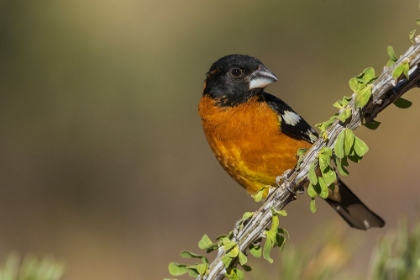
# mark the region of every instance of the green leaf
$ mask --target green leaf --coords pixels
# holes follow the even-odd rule
[[[270,233],[272,236],[274,233],[267,231],[266,230],[266,235],[267,237],[264,245],[263,254],[264,260],[265,258],[268,262],[273,263],[273,259],[270,257],[270,253],[273,245],[273,241],[275,237],[276,236],[269,238]]]
[[[353,131],[351,129],[347,129],[347,127],[344,131],[345,135],[344,144],[344,152],[345,156],[349,155],[353,146],[355,140],[355,136]]]
[[[264,192],[266,187],[264,186],[255,193],[250,196],[253,197],[255,201],[256,202],[260,202],[262,200]]]
[[[253,216],[254,212],[245,212],[242,217],[242,220],[247,220]]]
[[[359,163],[361,161],[363,157],[361,157],[356,154],[351,154],[353,155],[349,155],[348,158],[350,160],[356,163]]]
[[[309,196],[313,198],[317,196],[318,195],[316,191],[315,190],[314,185],[313,185],[310,183],[309,183],[307,191]]]
[[[409,37],[410,41],[414,43],[414,38],[416,31],[415,29],[413,30],[409,33]]]
[[[363,75],[363,80],[364,84],[370,83],[371,81],[376,79],[375,72],[374,68],[370,67],[369,67],[365,69],[364,68]]]
[[[186,265],[179,264],[174,262],[171,262],[168,267],[169,273],[174,276],[179,276],[184,274],[188,272],[189,269],[188,269]]]
[[[392,76],[394,80],[396,80],[402,75],[405,70],[405,63],[402,63],[400,64],[396,67],[394,69],[392,73]]]
[[[211,241],[211,240],[205,233],[198,243],[198,247],[203,250],[208,249],[216,245]]]
[[[245,254],[241,252],[240,251],[238,257],[240,265],[242,266],[247,263],[248,260]]]
[[[355,139],[354,146],[354,150],[358,156],[362,157],[367,153],[369,149],[365,142],[363,142],[360,138],[356,137]]]
[[[277,232],[277,229],[279,225],[279,219],[277,215],[273,215],[275,216],[272,216],[271,227],[270,231]]]
[[[312,162],[309,169],[308,175],[310,182],[312,185],[316,185],[317,183],[317,176],[315,172],[314,162]]]
[[[340,159],[337,156],[336,159],[336,165],[339,172],[341,176],[348,176],[349,174],[348,170],[345,168],[349,165],[347,161],[347,157]]]
[[[188,275],[191,277],[195,278],[199,276],[199,274],[195,267],[196,266],[188,266],[189,270],[188,271]]]
[[[283,251],[284,246],[286,242],[286,238],[283,236],[279,234],[276,234],[276,246],[280,247]]]
[[[420,19],[416,19],[416,24],[419,25],[420,25]]]
[[[386,67],[391,68],[394,64],[395,66],[395,62],[390,59],[390,61],[389,59],[386,65]]]
[[[315,213],[317,209],[316,207],[315,198],[312,198],[310,204],[310,209],[312,213]]]
[[[359,88],[358,82],[356,78],[351,78],[349,81],[349,86],[352,90],[353,92],[357,92]]]
[[[254,257],[259,258],[261,257],[261,246],[257,245],[251,244],[249,248],[249,251]]]
[[[399,98],[392,103],[399,108],[404,109],[408,108],[412,106],[412,102],[410,102],[410,101],[400,97],[401,98]]]
[[[339,114],[338,118],[341,122],[345,122],[352,114],[352,109],[349,107],[345,109]]]
[[[284,228],[278,228],[278,234],[282,234],[288,236],[286,237],[290,239],[290,236],[288,231]]]
[[[235,269],[236,277],[236,279],[234,278],[236,280],[243,280],[245,279],[244,275],[245,276],[243,271],[239,270],[240,269]]]
[[[322,173],[330,166],[330,157],[329,157],[325,155],[319,155],[319,163],[320,169]]]
[[[322,172],[322,177],[325,182],[326,185],[329,186],[336,181],[337,178],[336,173],[332,168],[328,168],[323,174]]]
[[[345,157],[344,148],[345,130],[342,130],[337,137],[334,147],[334,151],[335,155],[339,158],[343,158]]]
[[[238,245],[237,247],[235,242],[235,246],[230,249],[226,254],[228,256],[232,258],[233,258],[237,257],[240,251],[239,250]]]
[[[205,275],[205,274],[207,271],[208,265],[206,264],[197,264],[196,268],[198,273],[201,275]]]
[[[379,127],[381,123],[377,121],[374,120],[370,122],[365,124],[365,127],[369,128],[367,129],[375,130]]]
[[[287,214],[286,210],[282,209],[284,210],[276,210],[276,213],[282,216],[286,217],[287,215]]]
[[[370,85],[368,85],[359,92],[357,92],[356,97],[355,103],[358,108],[363,108],[368,102],[372,94],[372,86]]]
[[[189,251],[185,251],[187,250],[180,252],[181,257],[186,258],[198,258],[200,259],[205,258],[203,256],[193,253]]]
[[[328,198],[329,193],[328,189],[328,185],[327,185],[322,177],[320,177],[319,180],[319,184],[321,188],[321,191],[319,195],[321,197],[324,199]]]
[[[242,266],[244,270],[248,272],[251,271],[252,271],[252,267],[251,267],[247,265],[244,265]]]
[[[387,50],[389,58],[393,61],[396,62],[398,59],[392,46],[388,46]]]
[[[229,242],[223,243],[223,247],[225,252],[229,251],[230,250],[234,247],[237,246],[236,242],[230,241],[229,239]]]
[[[224,255],[222,258],[222,262],[225,268],[228,268],[232,260],[232,258],[228,257],[230,256]]]

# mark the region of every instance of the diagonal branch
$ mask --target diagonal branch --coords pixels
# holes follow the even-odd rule
[[[271,209],[279,210],[283,209],[286,205],[296,199],[296,195],[288,190],[297,191],[307,179],[309,168],[311,164],[316,158],[320,150],[324,147],[328,147],[333,148],[338,135],[342,130],[346,128],[354,130],[363,124],[374,120],[379,113],[412,88],[420,86],[420,44],[420,36],[416,36],[415,42],[399,60],[390,68],[385,67],[382,73],[374,83],[372,89],[372,97],[367,105],[363,109],[352,109],[352,116],[349,121],[342,123],[337,119],[326,132],[328,136],[328,140],[322,139],[321,136],[307,152],[302,161],[299,169],[295,169],[291,174],[282,174],[287,177],[280,186],[280,187],[270,194],[264,203],[243,228],[236,232],[235,236],[233,241],[237,242],[239,248],[243,253],[254,242],[263,236],[265,230],[269,225],[272,219],[272,213]],[[223,279],[226,271],[222,262],[222,257],[226,254],[220,250],[218,255],[215,259],[209,266],[208,274],[202,278],[199,276],[196,280],[203,279],[212,280]],[[403,78],[396,81],[392,76],[393,70],[399,65],[405,62],[409,62],[410,69],[409,74],[409,79]],[[347,105],[355,108],[354,99]]]

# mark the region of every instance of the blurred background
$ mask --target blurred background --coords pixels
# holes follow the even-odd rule
[[[325,120],[337,111],[330,104],[350,93],[347,81],[370,65],[379,73],[388,60],[386,49],[391,44],[399,56],[410,46],[409,31],[416,28],[415,20],[420,16],[418,1],[363,0],[349,1],[218,1],[164,0],[40,1],[2,0],[0,7],[0,260],[13,250],[23,253],[50,254],[66,262],[66,279],[161,279],[169,276],[167,266],[170,261],[183,262],[178,253],[182,250],[198,251],[197,242],[205,232],[212,238],[229,231],[245,211],[255,211],[259,206],[219,166],[205,140],[197,110],[206,71],[217,58],[232,53],[247,54],[258,57],[281,79],[267,90],[285,100],[312,125]],[[386,220],[386,227],[365,232],[350,229],[328,205],[319,200],[317,213],[311,214],[307,195],[286,207],[289,215],[280,222],[291,234],[290,243],[299,245],[323,231],[322,226],[328,222],[363,241],[346,269],[360,272],[361,280],[367,271],[372,248],[378,238],[397,225],[398,217],[405,216],[412,220],[418,215],[420,194],[418,172],[420,130],[418,126],[420,99],[418,89],[404,96],[414,103],[407,111],[391,107],[378,116],[383,125],[375,132],[362,128],[355,133],[369,145],[370,150],[361,164],[350,166],[351,177],[344,179],[365,203]],[[251,260],[270,279],[278,278],[281,254],[274,250],[275,264]]]

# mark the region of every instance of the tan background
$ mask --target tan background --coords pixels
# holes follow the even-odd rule
[[[228,232],[242,213],[258,207],[233,180],[226,175],[211,153],[203,135],[197,109],[205,73],[212,62],[225,54],[242,53],[258,57],[281,79],[267,90],[284,99],[313,125],[324,120],[336,112],[331,103],[349,93],[348,80],[370,65],[379,72],[387,60],[386,46],[393,45],[399,55],[410,45],[407,33],[416,27],[415,20],[420,14],[417,1],[341,1],[333,0],[311,1],[195,1],[191,0],[139,1],[126,0],[76,1],[31,1],[9,0],[0,3],[0,258],[12,250],[41,254],[50,253],[67,262],[67,279],[161,279],[168,276],[167,265],[170,261],[182,261],[177,252],[186,249],[197,251],[196,243],[204,232],[213,237]],[[396,226],[399,216],[416,217],[419,204],[418,167],[420,156],[417,149],[420,135],[419,90],[414,90],[405,96],[415,104],[408,110],[390,108],[378,117],[383,123],[379,130],[372,132],[362,128],[356,133],[370,145],[370,151],[361,164],[350,166],[351,177],[345,180],[358,195],[387,221],[386,229],[355,233],[366,241],[348,267],[366,274],[371,249],[377,238]],[[338,226],[345,226],[342,220],[320,200],[315,216],[309,212],[309,200],[305,197],[287,208],[289,216],[281,220],[282,225],[290,231],[293,243],[298,244],[328,219]],[[276,264],[258,263],[274,279],[277,274]],[[275,253],[277,262],[282,255]]]

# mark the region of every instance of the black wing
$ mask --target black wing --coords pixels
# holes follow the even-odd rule
[[[268,93],[264,92],[263,97],[264,100],[279,116],[281,123],[280,127],[282,132],[286,134],[291,137],[309,142],[313,144],[318,137],[318,135],[316,132],[299,114],[295,112],[292,108],[279,98]]]

